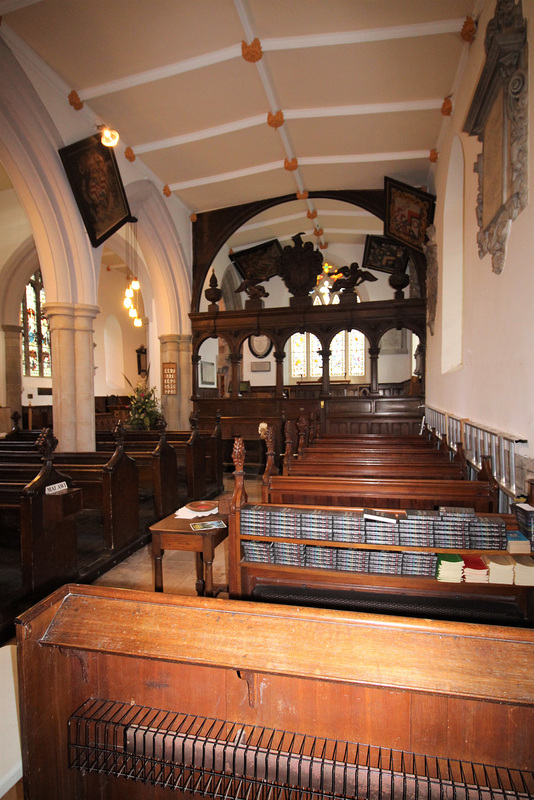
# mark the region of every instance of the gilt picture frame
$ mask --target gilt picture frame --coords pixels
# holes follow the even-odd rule
[[[423,253],[423,246],[426,240],[426,229],[434,222],[435,196],[421,190],[388,177],[385,177],[384,185],[386,198],[386,210],[384,224],[384,235]]]
[[[127,222],[135,221],[131,213],[113,149],[102,145],[100,135],[96,134],[62,148],[58,151],[83,221],[93,248],[98,247]]]

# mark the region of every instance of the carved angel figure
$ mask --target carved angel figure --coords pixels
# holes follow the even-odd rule
[[[339,275],[344,275],[345,277],[335,280],[330,291],[335,292],[342,290],[351,290],[365,281],[376,281],[378,278],[368,271],[362,270],[355,261],[349,266],[344,266],[332,273],[332,277]]]
[[[257,283],[252,279],[245,279],[236,290],[236,293],[241,292],[246,292],[246,293],[250,299],[262,298],[263,297],[268,297],[269,295],[265,288]]]

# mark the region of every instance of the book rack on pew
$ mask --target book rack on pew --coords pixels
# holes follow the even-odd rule
[[[532,671],[534,632],[526,629],[372,615],[207,598],[196,598],[100,587],[67,585],[22,615],[17,626],[25,798],[148,800],[170,796],[235,800],[353,800],[359,798],[447,800],[452,797],[503,800],[529,800],[534,797],[534,677]]]
[[[430,556],[444,553],[464,555],[489,555],[508,554],[507,550],[494,550],[414,546],[380,543],[374,544],[318,538],[323,532],[305,535],[300,532],[300,520],[320,519],[321,515],[345,520],[362,509],[298,506],[246,504],[234,510],[229,519],[229,589],[231,597],[343,608],[380,613],[389,613],[508,624],[527,624],[533,617],[533,588],[524,586],[489,583],[443,582],[430,575],[375,572],[360,564],[367,557],[373,564],[372,554],[376,554],[375,563],[385,562],[393,554]],[[265,514],[278,519],[273,526],[265,522]],[[510,527],[514,527],[513,516],[503,515]],[[312,555],[311,559],[304,554],[308,549]]]

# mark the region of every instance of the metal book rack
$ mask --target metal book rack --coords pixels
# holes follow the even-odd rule
[[[96,772],[209,797],[227,800],[329,800],[367,798],[375,800],[406,798],[417,800],[476,800],[515,798],[534,798],[534,772],[429,756],[374,746],[315,737],[302,734],[99,699],[88,699],[68,720],[69,768],[89,772]]]

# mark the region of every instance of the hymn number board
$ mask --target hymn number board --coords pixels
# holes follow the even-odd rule
[[[177,366],[176,362],[167,362],[163,364],[163,395],[175,395],[177,391]]]

